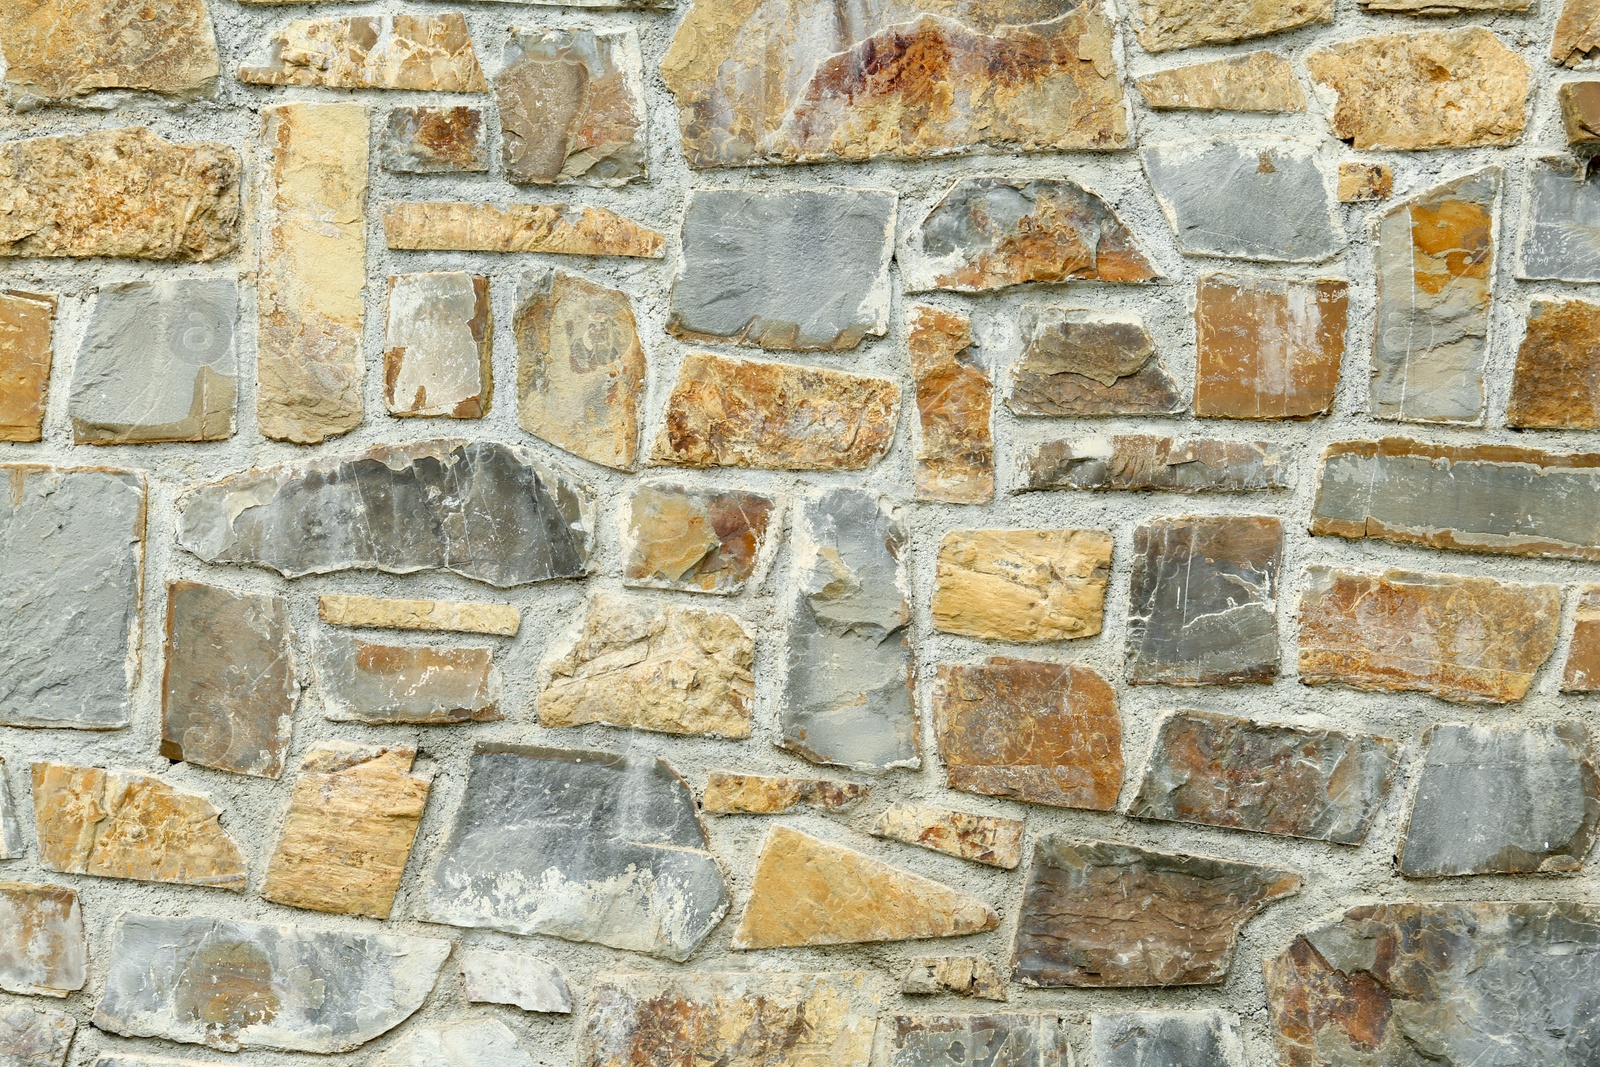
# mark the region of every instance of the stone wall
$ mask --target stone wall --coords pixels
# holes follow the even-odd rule
[[[8,489],[0,526],[0,1067],[148,1063],[810,1067],[1164,1067],[1595,1064],[1600,1058],[1600,908],[1585,864],[1600,816],[1586,696],[1600,685],[1600,454],[1599,187],[1585,163],[1600,135],[1590,0],[1530,7],[1516,0],[755,3],[256,4],[224,0],[13,0],[0,6],[0,430]]]

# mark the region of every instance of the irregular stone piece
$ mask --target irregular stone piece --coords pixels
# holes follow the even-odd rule
[[[1338,164],[1337,181],[1337,198],[1342,203],[1350,203],[1385,200],[1393,193],[1393,171],[1387,164],[1343,161]]]
[[[700,802],[703,812],[718,814],[780,814],[802,808],[827,812],[846,811],[859,803],[870,791],[870,786],[834,780],[763,776],[714,771],[710,774]]]
[[[1132,283],[1150,281],[1161,276],[1142,251],[1131,232],[1101,197],[1068,180],[1021,180],[981,177],[959,180],[923,220],[899,255],[908,291],[947,290],[984,293],[1026,283],[1056,283],[1080,280]]]
[[[1272,262],[1321,262],[1340,252],[1346,240],[1334,216],[1319,143],[1308,139],[1279,137],[1179,141],[1146,145],[1141,151],[1144,168],[1165,217],[1175,232],[1178,247],[1184,254]],[[1261,210],[1263,204],[1275,205],[1273,211]]]
[[[526,203],[505,205],[453,202],[387,202],[382,210],[387,247],[397,250],[469,251],[661,258],[664,236],[605,208],[561,203]]]
[[[493,1064],[497,1067],[536,1067],[534,1060],[518,1042],[510,1028],[498,1020],[483,1019],[450,1025],[409,1030],[373,1062],[375,1067],[476,1067],[483,1064]]]
[[[1054,489],[1125,490],[1158,490],[1188,493],[1205,491],[1242,492],[1287,488],[1289,459],[1271,443],[1200,438],[1178,439],[1147,434],[1118,434],[1042,442],[1024,456],[1020,491]]]
[[[54,296],[0,289],[0,442],[35,442],[41,439],[52,356],[53,322],[58,302]]]
[[[1333,22],[1334,6],[1331,0],[1230,0],[1222,3],[1198,3],[1193,0],[1139,0],[1140,27],[1137,32],[1139,42],[1146,52],[1156,53],[1208,44],[1228,43],[1262,37],[1312,23]]]
[[[1003,1002],[1007,999],[1004,981],[997,968],[986,958],[968,957],[919,958],[914,960],[901,982],[901,994],[908,996],[954,995]]]
[[[761,583],[781,532],[782,508],[774,498],[751,492],[719,492],[680,485],[656,483],[637,486],[623,504],[622,541],[625,562],[623,580],[625,585],[732,596]]]
[[[1600,691],[1600,584],[1587,584],[1580,586],[1574,627],[1560,687],[1563,692],[1584,693]]]
[[[1600,429],[1600,305],[1581,301],[1560,301],[1536,297],[1530,302],[1526,332],[1519,348],[1506,415],[1507,424],[1515,428]]]
[[[1469,28],[1373,36],[1335,43],[1306,55],[1306,65],[1314,81],[1331,95],[1334,105],[1329,117],[1333,135],[1360,150],[1425,150],[1514,144],[1523,133],[1528,82],[1528,63],[1486,28]]]
[[[1518,247],[1517,277],[1530,280],[1560,280],[1572,282],[1600,282],[1600,237],[1595,228],[1600,225],[1600,167],[1591,174],[1587,167],[1565,159],[1532,161],[1527,169],[1527,191]]]
[[[514,605],[451,601],[392,599],[340,594],[324,594],[319,597],[319,616],[324,623],[354,627],[375,627],[411,630],[439,631],[514,636],[520,628],[521,613]]]
[[[908,580],[902,550],[906,537],[897,515],[883,500],[861,490],[843,488],[814,492],[804,504],[795,528],[786,641],[786,675],[778,712],[781,736],[777,744],[813,762],[874,771],[919,766],[918,725],[912,693],[914,654],[909,640],[911,617]]]
[[[506,179],[520,183],[584,182],[588,184],[617,185],[645,177],[649,161],[641,60],[637,34],[633,29],[600,33],[590,29],[512,29],[504,50],[502,67],[494,82],[503,133],[502,147]]]
[[[343,458],[275,468],[247,470],[189,491],[179,498],[178,542],[206,562],[254,564],[293,577],[353,569],[405,574],[423,570],[443,570],[502,588],[586,574],[592,548],[593,496],[588,487],[536,462],[527,450],[496,443],[444,440],[401,446],[381,446]]]
[[[138,674],[146,493],[144,479],[136,473],[106,469],[0,465],[7,486],[0,509],[0,725],[115,730],[131,722],[130,694]]]
[[[1019,865],[1021,858],[1024,823],[1019,820],[940,809],[913,803],[901,803],[892,806],[880,815],[870,831],[874,836],[903,842],[972,861],[1009,870]]]
[[[259,257],[257,391],[258,422],[264,437],[310,445],[349,431],[361,422],[365,373],[363,288],[366,280],[365,205],[368,177],[368,111],[362,104],[294,104],[263,108],[262,144],[270,153],[261,200],[263,221]]]
[[[1500,182],[1499,168],[1487,168],[1433,189],[1388,211],[1377,223],[1374,248],[1377,273],[1377,328],[1374,333],[1371,395],[1374,416],[1402,421],[1481,424],[1485,399],[1484,382],[1495,250],[1493,213]]]
[[[1035,643],[1088,637],[1100,633],[1112,548],[1111,534],[1100,530],[969,530],[948,532],[940,542],[931,611],[935,630],[977,638]]]
[[[1390,570],[1376,574],[1316,566],[1308,567],[1300,607],[1299,676],[1304,685],[1338,684],[1365,690],[1427,693],[1457,703],[1498,704],[1516,702],[1525,696],[1538,669],[1554,650],[1560,627],[1560,589],[1556,585],[1498,581],[1483,577]]]
[[[1562,82],[1558,88],[1558,97],[1565,133],[1570,147],[1591,149],[1600,145],[1600,81]]]
[[[1053,1015],[1013,1014],[896,1016],[886,1021],[887,1067],[1073,1067],[1065,1020]]]
[[[62,1013],[38,1010],[21,1004],[9,1007],[0,1006],[0,1064],[4,1067],[65,1067],[68,1051],[77,1027],[75,1018]]]
[[[286,598],[280,596],[248,593],[192,581],[168,582],[160,753],[165,758],[256,777],[276,779],[281,775],[291,738],[292,716],[299,694]]]
[[[133,914],[121,916],[114,929],[104,991],[91,1021],[99,1029],[128,1037],[151,1037],[223,1050],[258,1049],[326,1053],[347,1052],[393,1029],[417,1011],[433,987],[451,947],[449,940],[348,931],[332,932],[196,916],[162,917]]]
[[[1482,874],[1569,873],[1579,870],[1590,852],[1600,821],[1600,774],[1596,773],[1588,730],[1579,722],[1520,725],[1445,724],[1428,727],[1412,805],[1396,860],[1402,876],[1420,878]]]
[[[239,158],[232,148],[216,143],[170,143],[142,126],[12,140],[0,147],[0,257],[113,257],[158,260],[210,261],[233,253],[239,247]]]
[[[449,837],[426,881],[419,910],[428,921],[596,943],[680,961],[691,955],[728,910],[728,890],[698,818],[690,789],[666,761],[596,752],[481,743],[475,748],[466,790]]]
[[[1244,924],[1267,904],[1298,892],[1300,877],[1291,871],[1194,855],[1162,853],[1112,842],[1074,842],[1051,834],[1037,841],[1020,908],[1013,955],[1014,977],[1024,984],[1037,987],[1135,987],[1220,984],[1226,979],[1233,947]]]
[[[684,359],[667,405],[663,429],[655,444],[652,463],[701,468],[728,467],[787,470],[863,470],[880,460],[892,442],[899,404],[899,388],[892,380],[821,368],[729,358],[693,352]]]
[[[877,999],[867,992],[865,973],[805,974],[775,973],[604,975],[591,987],[589,1012],[579,1036],[579,1067],[635,1067],[713,1063],[723,1067],[869,1067],[876,1024]]]
[[[380,142],[382,166],[390,172],[408,174],[479,173],[489,171],[489,143],[483,108],[468,106],[416,106],[394,108],[389,112]]]
[[[1108,811],[1115,808],[1123,773],[1121,722],[1113,688],[1098,674],[1088,667],[996,657],[977,664],[938,664],[933,693],[934,732],[949,788],[1034,803]]]
[[[466,947],[461,955],[461,970],[466,1000],[470,1003],[487,1003],[512,1005],[529,1012],[567,1014],[573,1011],[572,995],[564,976],[554,964],[521,951],[494,951],[478,947]]]
[[[1288,60],[1273,52],[1261,50],[1227,58],[1160,71],[1137,79],[1136,85],[1147,106],[1156,110],[1200,110],[1279,113],[1304,111],[1307,105],[1305,93]]]
[[[465,418],[481,418],[489,412],[492,396],[492,318],[488,277],[467,272],[436,272],[388,277],[385,367],[385,399],[390,415]]]
[[[26,844],[17,810],[7,780],[4,759],[0,759],[0,861],[14,860],[22,857],[26,851]]]
[[[1245,1067],[1246,1062],[1238,1016],[1230,1011],[1214,1010],[1117,1012],[1091,1015],[1090,1049],[1093,1063],[1098,1067]]]
[[[770,831],[757,858],[750,899],[729,946],[735,950],[862,943],[961,936],[993,929],[999,925],[999,915],[987,903],[932,880],[846,848],[783,826]]]
[[[493,663],[493,650],[485,648],[444,648],[369,643],[341,633],[322,633],[316,643],[315,665],[322,693],[324,713],[329,720],[375,724],[445,724],[498,721],[504,718],[498,706],[502,680]]]
[[[153,776],[37,761],[32,767],[32,793],[40,866],[58,872],[242,891],[247,883],[247,865],[239,847],[221,826],[219,812],[206,796],[176,788]]]
[[[1199,711],[1168,712],[1159,723],[1139,792],[1126,813],[1134,817],[1189,823],[1353,845],[1362,844],[1386,798],[1399,764],[1400,745],[1389,738],[1255,721],[1247,718]]]
[[[1405,903],[1353,907],[1341,917],[1303,931],[1282,955],[1264,961],[1270,1011],[1282,1063],[1289,1067],[1352,1067],[1375,1063],[1428,1063],[1446,1067],[1519,1067],[1526,1064],[1582,1064],[1593,1053],[1593,989],[1600,973],[1600,907],[1582,902],[1497,902]]]
[[[104,89],[130,89],[172,94],[191,94],[206,87],[221,72],[212,23],[204,0],[157,0],[153,3],[130,0],[28,0],[0,10],[0,40],[6,65],[5,86],[13,101],[63,101]]]
[[[1600,27],[1597,23],[1600,13],[1594,0],[1565,0],[1552,35],[1550,58],[1555,62],[1567,67],[1576,67],[1600,50]]]
[[[647,360],[639,339],[631,303],[625,293],[564,272],[548,270],[523,283],[513,327],[518,349],[519,425],[531,434],[587,460],[620,470],[632,470],[638,456],[639,410],[646,386]]]
[[[1070,416],[1163,415],[1176,413],[1183,405],[1175,384],[1155,350],[1155,342],[1137,315],[1124,312],[1032,306],[1022,307],[1019,319],[1021,355],[1015,365],[1007,405],[1018,415]]]
[[[1114,26],[1103,5],[1065,0],[1009,0],[981,5],[919,0],[844,7],[815,0],[787,4],[694,0],[662,63],[662,77],[678,100],[684,154],[695,168],[889,157],[926,158],[990,148],[1008,152],[1120,149],[1130,143],[1125,104],[1113,50]]]
[[[1195,311],[1197,362],[1193,411],[1198,417],[1249,419],[1303,418],[1329,413],[1334,403],[1348,323],[1348,283],[1341,279],[1301,280],[1209,274],[1198,280]]]
[[[1126,654],[1129,684],[1208,685],[1247,683],[1271,684],[1279,669],[1276,592],[1283,551],[1283,530],[1278,518],[1249,516],[1160,517],[1135,527]]]
[[[970,319],[936,308],[921,306],[912,309],[908,343],[919,415],[919,431],[914,478],[917,499],[961,503],[988,503],[994,496],[994,449],[991,428],[992,382],[985,368],[974,358]]]
[[[188,279],[152,282],[134,281],[99,288],[86,333],[74,365],[69,405],[76,444],[116,444],[223,440],[233,435],[238,375],[232,338],[239,299],[234,281],[226,279]]]
[[[0,881],[0,990],[13,994],[64,997],[82,988],[86,981],[88,957],[81,912],[76,890],[59,886]]]
[[[743,738],[751,734],[755,640],[735,616],[600,595],[592,599],[572,641],[552,651],[541,668],[547,680],[538,695],[539,722],[547,728],[578,726],[594,723],[675,734]]]
[[[314,86],[351,89],[390,89],[472,93],[487,92],[488,86],[476,56],[465,17],[458,12],[433,16],[403,14],[292,20],[268,41],[265,61],[240,66],[237,79],[247,84]]]

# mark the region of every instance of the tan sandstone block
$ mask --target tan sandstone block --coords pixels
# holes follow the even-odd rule
[[[436,272],[390,276],[388,280],[386,349],[384,353],[385,399],[391,416],[481,418],[489,412],[492,396],[492,319],[488,277],[464,272]]]
[[[980,863],[1009,870],[1017,867],[1021,859],[1024,823],[1020,820],[941,809],[914,803],[899,803],[884,811],[873,825],[870,832],[877,837],[898,841]]]
[[[941,632],[994,640],[1040,642],[1093,636],[1100,632],[1113,540],[1105,530],[1051,530],[970,530],[948,532],[940,543],[932,605],[934,627]]]
[[[103,89],[121,88],[180,94],[202,89],[219,74],[218,54],[210,17],[204,0],[12,0],[0,6],[0,46],[6,62],[5,85],[14,99],[65,100]]]
[[[664,239],[661,234],[603,208],[560,203],[496,205],[458,202],[392,202],[384,204],[383,223],[389,249],[408,250],[515,252],[661,258]]]
[[[67,887],[0,881],[0,990],[14,994],[64,997],[82,988],[87,979],[88,957],[83,921],[76,891]]]
[[[1387,164],[1343,161],[1338,164],[1337,179],[1337,198],[1342,203],[1353,203],[1385,200],[1393,193],[1393,171]]]
[[[1288,60],[1273,52],[1262,50],[1224,59],[1160,71],[1139,78],[1135,84],[1148,106],[1156,110],[1207,110],[1245,112],[1297,112],[1306,110],[1305,93]]]
[[[1208,44],[1228,43],[1260,37],[1316,22],[1333,22],[1334,0],[1139,0],[1138,6],[1141,25],[1137,32],[1139,43],[1148,52],[1156,53]]]
[[[33,442],[41,439],[52,356],[53,323],[57,304],[54,296],[4,290],[0,294],[0,441]]]
[[[718,595],[735,595],[762,580],[782,531],[782,504],[772,497],[750,492],[719,492],[671,484],[658,483],[638,485],[624,505],[622,548],[625,560],[624,585],[661,588]]]
[[[263,64],[240,66],[237,79],[248,84],[311,86],[352,89],[373,88],[469,93],[487,92],[488,86],[478,62],[464,14],[451,13],[433,16],[403,14],[293,20],[268,41],[268,57]]]
[[[902,980],[901,993],[907,996],[954,995],[1003,1002],[1007,999],[1004,979],[991,961],[979,957],[964,956],[960,957],[922,958],[914,960]]]
[[[344,594],[324,594],[319,599],[319,615],[323,622],[342,626],[473,633],[514,636],[520,627],[520,610],[511,605],[464,602],[381,598]]]
[[[1600,0],[1565,0],[1553,32],[1550,53],[1552,61],[1574,68],[1600,50]]]
[[[987,369],[974,357],[970,319],[933,307],[914,307],[911,313],[909,345],[920,424],[916,455],[915,486],[917,499],[972,504],[988,503],[994,495],[994,447],[991,426],[993,384]]]
[[[801,808],[823,811],[844,811],[858,804],[871,790],[867,785],[824,779],[754,775],[725,772],[711,772],[701,799],[702,810],[708,813],[723,814],[780,814]]]
[[[1327,413],[1332,408],[1344,351],[1348,316],[1348,284],[1340,279],[1297,280],[1212,274],[1198,281],[1195,313],[1197,361],[1193,410],[1201,418],[1268,419],[1304,418]]]

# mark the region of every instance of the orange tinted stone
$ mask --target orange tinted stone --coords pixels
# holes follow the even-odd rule
[[[262,64],[240,66],[238,80],[248,84],[423,90],[470,93],[487,92],[488,86],[475,53],[465,16],[457,12],[432,16],[402,14],[292,20],[268,41],[268,56]]]
[[[663,235],[603,208],[561,203],[518,203],[505,205],[453,202],[388,202],[383,207],[383,222],[388,248],[397,250],[476,251],[507,253],[534,252],[556,254],[660,258],[664,241]]]
[[[1339,163],[1337,175],[1337,195],[1340,202],[1345,203],[1385,200],[1393,193],[1393,172],[1387,164],[1344,161]]]
[[[915,471],[916,498],[955,503],[986,503],[994,497],[994,446],[991,432],[992,384],[986,369],[973,358],[970,320],[962,316],[931,307],[912,308],[909,344],[920,422]]]
[[[1573,68],[1600,50],[1600,0],[1565,0],[1553,32],[1549,57],[1555,62]]]
[[[1600,429],[1600,305],[1577,300],[1561,301],[1536,297],[1530,304],[1524,337],[1518,351],[1506,419],[1508,426],[1524,428]]]
[[[41,440],[52,353],[53,320],[56,308],[55,297],[7,290],[0,292],[0,441],[31,442]]]
[[[1197,363],[1193,410],[1198,417],[1252,419],[1304,418],[1330,411],[1338,382],[1348,317],[1348,284],[1341,279],[1321,279],[1310,281],[1206,274],[1198,282],[1195,314]]]
[[[1586,584],[1580,588],[1575,624],[1561,683],[1561,691],[1583,693],[1600,691],[1600,584]]]
[[[711,772],[700,802],[705,812],[720,814],[781,814],[801,807],[822,811],[840,811],[853,807],[869,793],[870,786],[836,780]]]
[[[914,803],[900,803],[892,806],[881,814],[870,831],[875,836],[914,845],[960,858],[1004,869],[1013,869],[1020,864],[1024,824],[1021,820],[942,809]]]
[[[931,611],[935,630],[996,641],[1040,642],[1089,637],[1100,633],[1112,550],[1111,534],[1101,530],[952,530],[940,542]]]
[[[754,493],[710,491],[669,484],[640,485],[627,502],[623,522],[624,584],[732,596],[761,578],[778,538],[781,507],[774,498]]]
[[[0,6],[0,44],[6,61],[5,84],[14,97],[59,101],[105,89],[124,88],[165,93],[190,93],[204,88],[220,71],[212,23],[204,0],[13,0]]]

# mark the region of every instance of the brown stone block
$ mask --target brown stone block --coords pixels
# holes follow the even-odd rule
[[[1530,305],[1524,337],[1518,350],[1506,418],[1507,425],[1522,428],[1600,429],[1600,305],[1577,300],[1561,301],[1535,297]]]
[[[53,323],[57,304],[54,296],[6,290],[0,292],[0,442],[35,442],[41,439],[52,356]]]
[[[868,795],[870,787],[866,785],[826,779],[764,776],[711,771],[701,798],[703,812],[719,814],[780,814],[801,808],[827,812],[843,811],[852,808]]]
[[[81,989],[87,980],[88,958],[83,921],[76,891],[67,887],[0,881],[0,991],[24,995],[65,997]]]
[[[465,106],[417,106],[393,108],[389,113],[381,139],[382,166],[391,172],[409,174],[463,173],[489,171],[488,133],[484,108]]]
[[[734,596],[761,580],[781,532],[782,507],[774,498],[754,493],[713,491],[660,483],[639,485],[625,504],[622,537],[625,566],[623,580],[626,585]]]
[[[1297,280],[1210,274],[1199,278],[1195,310],[1197,362],[1193,410],[1199,418],[1269,419],[1304,418],[1328,413],[1333,405],[1348,324],[1348,284],[1340,279]]]
[[[1563,82],[1557,91],[1561,113],[1568,144],[1574,148],[1592,149],[1600,145],[1600,81]]]
[[[994,445],[990,426],[993,388],[989,374],[973,355],[970,319],[935,308],[921,306],[912,308],[908,343],[920,422],[914,478],[917,499],[963,504],[988,503],[994,495]]]
[[[1288,487],[1287,458],[1278,447],[1263,441],[1238,441],[1204,438],[1181,439],[1145,434],[1114,434],[1081,438],[1073,441],[1044,441],[1025,455],[1019,491],[1058,489],[1108,490],[1156,490],[1185,493],[1263,491]]]
[[[1353,203],[1385,200],[1393,193],[1393,173],[1388,164],[1343,161],[1338,164],[1337,181],[1337,198],[1342,203]]]
[[[1595,0],[1564,0],[1563,4],[1552,35],[1550,57],[1554,62],[1569,67],[1576,67],[1600,49],[1600,3]]]
[[[1576,617],[1566,662],[1563,669],[1561,688],[1563,692],[1587,693],[1600,691],[1600,584],[1586,584],[1579,587]]]
[[[392,599],[340,594],[323,594],[319,599],[319,618],[330,625],[471,633],[514,636],[520,628],[521,612],[513,605],[429,600]]]
[[[1174,382],[1156,352],[1153,338],[1135,314],[1025,305],[1020,320],[1022,354],[1015,364],[1007,405],[1018,415],[1068,416],[1171,415],[1183,406]]]
[[[942,632],[1002,641],[1041,642],[1094,636],[1100,632],[1112,550],[1111,534],[1100,530],[969,530],[948,532],[940,542],[931,608],[934,628]]]
[[[390,414],[399,417],[481,418],[489,412],[492,399],[492,317],[488,277],[464,272],[391,275],[388,280],[383,393]]]
[[[18,0],[0,6],[0,46],[6,62],[5,85],[13,98],[60,102],[103,89],[129,89],[187,95],[207,87],[220,72],[212,23],[204,0]]]
[[[352,89],[396,89],[469,93],[487,92],[488,86],[476,56],[464,14],[451,13],[432,16],[402,14],[292,20],[267,42],[268,59],[258,65],[241,65],[237,78],[246,84],[310,86]]]
[[[1149,107],[1156,110],[1200,110],[1283,113],[1304,111],[1307,105],[1305,93],[1288,60],[1273,52],[1262,50],[1222,59],[1160,71],[1137,79],[1136,86]]]
[[[1020,864],[1024,823],[1020,820],[941,809],[913,803],[898,803],[884,811],[869,830],[876,837],[903,842],[971,861],[1009,870]]]

